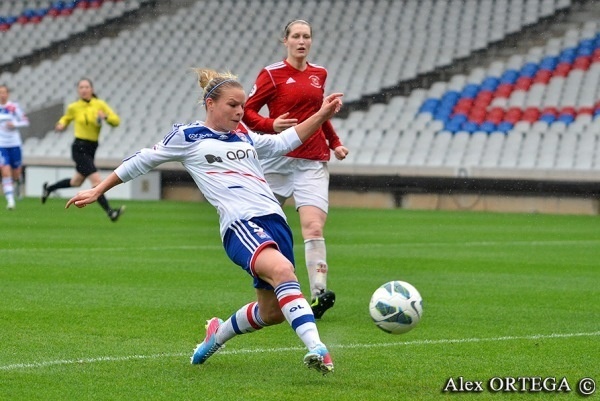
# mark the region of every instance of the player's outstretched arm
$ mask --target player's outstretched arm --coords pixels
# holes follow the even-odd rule
[[[323,103],[320,110],[301,123],[295,126],[296,133],[302,142],[305,142],[324,122],[328,120],[339,111],[342,105],[341,97],[344,95],[341,93],[334,93],[324,98]]]
[[[121,184],[123,182],[114,171],[109,176],[104,179],[99,185],[91,189],[78,192],[76,195],[67,202],[65,208],[69,208],[73,204],[77,207],[81,208],[96,201],[99,197],[110,189],[117,185]]]

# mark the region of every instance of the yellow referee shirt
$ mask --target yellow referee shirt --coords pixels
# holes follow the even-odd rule
[[[88,101],[81,99],[68,105],[65,115],[60,118],[59,123],[67,126],[71,121],[75,120],[74,131],[75,138],[91,141],[98,142],[102,121],[98,116],[98,111],[102,110],[106,116],[105,122],[114,127],[120,125],[120,118],[110,107],[106,102],[94,97]]]

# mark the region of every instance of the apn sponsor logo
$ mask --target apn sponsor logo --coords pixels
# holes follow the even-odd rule
[[[253,149],[248,149],[244,150],[242,149],[238,149],[240,150],[233,151],[229,151],[226,153],[226,157],[230,160],[236,160],[240,161],[248,158],[252,158],[257,159],[257,154],[255,150]]]

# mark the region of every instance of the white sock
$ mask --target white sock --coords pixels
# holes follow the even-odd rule
[[[289,281],[281,284],[274,289],[279,302],[279,305],[286,319],[290,325],[309,350],[313,349],[318,345],[322,344],[317,328],[312,310],[308,302],[302,294],[299,283],[295,281]]]
[[[14,204],[13,185],[13,181],[11,177],[6,177],[8,178],[2,178],[2,185],[4,194],[6,199],[9,204]]]
[[[314,298],[322,292],[327,289],[327,278],[328,266],[326,260],[326,250],[324,238],[316,238],[312,239],[304,240],[305,246],[305,257],[308,273],[311,296]]]
[[[222,345],[227,341],[234,337],[234,336],[253,332],[261,329],[267,326],[260,317],[257,302],[253,302],[244,306],[232,315],[221,325],[219,327],[216,334],[216,342]]]

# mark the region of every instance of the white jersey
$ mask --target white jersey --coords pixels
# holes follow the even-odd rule
[[[18,147],[22,146],[22,140],[18,128],[29,126],[29,121],[28,119],[18,104],[10,101],[9,100],[6,104],[0,105],[0,147],[6,148],[13,147]],[[7,122],[12,122],[14,128],[7,128]]]
[[[278,214],[285,219],[285,215],[265,178],[259,159],[283,155],[296,148],[302,144],[294,128],[290,128],[277,135],[260,135],[251,131],[241,123],[234,132],[217,132],[206,127],[202,121],[184,125],[176,124],[173,130],[151,149],[143,149],[124,161],[114,172],[125,182],[145,173],[165,162],[179,161],[189,173],[207,200],[216,208],[220,218],[220,230],[222,238],[227,229],[237,220],[272,214]]]

